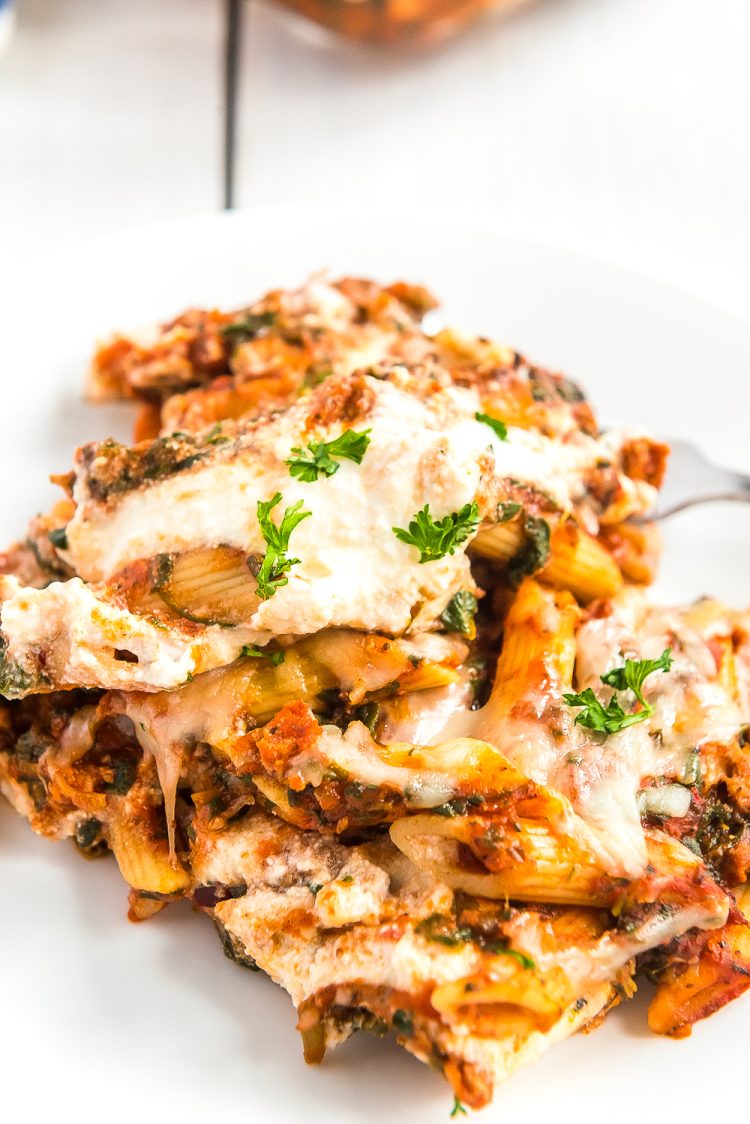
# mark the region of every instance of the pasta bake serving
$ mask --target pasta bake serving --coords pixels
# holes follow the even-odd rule
[[[136,400],[135,445],[106,440],[78,448],[71,470],[56,477],[62,499],[0,558],[0,785],[36,832],[72,841],[88,857],[112,851],[129,888],[129,916],[142,921],[181,897],[212,917],[229,958],[267,973],[292,995],[307,1061],[315,1062],[358,1028],[386,1034],[445,1075],[460,1107],[486,1105],[499,1081],[574,1031],[592,1029],[644,981],[652,1031],[677,1037],[750,987],[750,941],[744,885],[750,871],[750,616],[706,598],[684,608],[655,607],[644,594],[658,562],[658,540],[650,516],[669,450],[642,432],[602,431],[578,385],[503,346],[447,329],[428,331],[435,300],[419,286],[315,277],[297,291],[275,291],[237,312],[191,309],[142,337],[116,337],[97,350],[88,379],[91,398]]]

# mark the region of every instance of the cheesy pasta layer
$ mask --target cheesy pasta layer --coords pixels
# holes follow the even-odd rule
[[[191,310],[145,337],[117,337],[96,352],[89,392],[140,399],[135,446],[103,441],[78,449],[60,501],[0,561],[0,789],[36,831],[92,854],[112,852],[130,889],[130,917],[140,921],[183,896],[214,918],[226,955],[279,981],[296,1004],[306,1059],[316,1062],[357,1028],[386,1033],[443,1073],[462,1103],[480,1108],[507,1075],[577,1029],[592,1028],[646,976],[656,983],[648,1016],[653,1031],[678,1036],[750,986],[750,930],[743,913],[750,861],[750,616],[706,599],[681,609],[653,606],[642,589],[653,573],[656,540],[647,519],[664,469],[666,449],[642,434],[601,432],[580,390],[563,376],[534,367],[510,349],[446,329],[428,332],[435,301],[419,286],[314,278],[297,291],[277,291],[235,312]]]

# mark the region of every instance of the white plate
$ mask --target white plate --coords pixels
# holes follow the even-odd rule
[[[115,236],[33,264],[16,274],[3,307],[2,541],[20,534],[28,516],[55,497],[46,474],[67,469],[76,443],[110,434],[126,438],[132,416],[129,407],[90,408],[80,401],[82,378],[93,341],[118,327],[126,330],[177,312],[189,304],[240,304],[274,285],[294,285],[316,268],[425,282],[443,298],[449,322],[505,340],[539,361],[562,368],[584,384],[605,421],[691,438],[715,457],[750,471],[750,327],[663,285],[566,251],[516,242],[481,225],[461,229],[440,216],[403,220],[273,209],[191,221]],[[317,1069],[303,1066],[291,1003],[267,980],[225,961],[207,919],[175,906],[138,928],[125,921],[125,891],[111,860],[86,864],[64,843],[53,848],[4,806],[0,808],[2,1016],[0,1023],[3,1106],[9,1111],[15,1095],[23,1121],[79,1122],[91,1114],[101,1121],[303,1121],[330,1124],[447,1121],[452,1098],[439,1078],[389,1043],[358,1035]],[[631,1003],[608,1019],[602,1031],[568,1041],[503,1087],[482,1120],[651,1121],[668,1116],[693,1120],[720,1100],[726,1112],[740,1105],[739,1085],[729,1076],[743,1060],[750,1021],[750,1001],[740,999],[679,1044],[647,1034],[644,1001]],[[750,591],[747,567],[750,508],[724,507],[680,516],[668,526],[660,596],[675,600],[711,591],[744,604]]]

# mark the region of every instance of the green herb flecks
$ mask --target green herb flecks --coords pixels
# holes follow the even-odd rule
[[[487,414],[482,412],[475,412],[475,419],[491,428],[498,438],[503,441],[507,441],[507,428],[505,423],[498,419],[494,418]]]
[[[574,722],[595,732],[608,735],[644,721],[654,714],[654,708],[643,696],[643,685],[646,678],[656,671],[668,672],[672,665],[671,648],[667,648],[657,660],[626,660],[625,664],[606,673],[600,678],[604,684],[614,688],[615,692],[632,691],[641,707],[639,711],[627,712],[614,695],[606,705],[598,699],[590,687],[577,694],[566,694],[562,697],[569,706],[582,707]]]
[[[291,451],[293,455],[285,462],[289,467],[291,475],[305,482],[315,482],[321,474],[327,477],[333,476],[339,469],[339,460],[348,459],[360,465],[370,442],[369,429],[361,431],[346,430],[337,438],[328,442],[311,440],[306,448],[294,447]]]
[[[454,1095],[454,1102],[453,1107],[450,1113],[450,1117],[454,1118],[460,1115],[468,1115],[467,1110],[458,1097]]]
[[[713,797],[708,800],[699,820],[694,840],[699,853],[716,868],[720,869],[725,858],[737,846],[745,829],[744,821],[737,811],[717,798]]]
[[[222,424],[218,422],[209,430],[204,434],[203,439],[204,444],[209,445],[218,445],[227,443],[231,440],[227,435],[223,433]]]
[[[0,696],[10,699],[23,697],[37,687],[46,682],[46,677],[42,674],[32,675],[18,663],[8,658],[6,640],[0,635]]]
[[[354,719],[361,722],[366,726],[373,738],[376,736],[378,722],[380,715],[380,707],[378,703],[374,702],[369,702],[358,707],[353,714]]]
[[[393,532],[400,541],[417,548],[420,552],[419,562],[424,563],[442,558],[455,552],[456,547],[465,541],[475,532],[479,522],[479,513],[476,501],[465,505],[458,511],[447,515],[439,520],[434,520],[430,513],[428,504],[414,516],[407,529],[392,527]]]
[[[497,517],[499,523],[505,523],[510,521],[517,516],[521,509],[522,504],[514,502],[500,502],[497,507]]]
[[[471,638],[475,635],[474,619],[478,606],[477,597],[469,590],[459,590],[450,600],[440,616],[440,621],[449,632],[455,632]]]
[[[240,657],[247,658],[267,659],[275,667],[279,666],[285,660],[285,654],[284,650],[270,651],[270,652],[253,645],[244,645],[240,652]]]
[[[221,326],[218,330],[222,336],[230,338],[237,344],[253,339],[258,336],[263,329],[273,326],[276,318],[274,312],[265,312],[261,313],[248,313],[238,320]]]
[[[472,930],[466,927],[458,927],[453,918],[439,914],[432,914],[417,924],[415,931],[426,939],[450,947],[458,947],[472,940]]]
[[[288,557],[289,540],[293,530],[312,512],[302,510],[303,500],[285,509],[280,525],[276,525],[271,518],[271,511],[281,502],[282,496],[277,492],[270,501],[257,501],[257,517],[267,549],[257,575],[257,595],[264,600],[268,599],[282,586],[288,584],[288,571],[295,565],[299,564],[300,559]]]
[[[485,946],[487,950],[496,955],[501,955],[509,957],[517,961],[524,969],[531,970],[535,970],[535,963],[533,959],[525,954],[506,946],[493,943]]]

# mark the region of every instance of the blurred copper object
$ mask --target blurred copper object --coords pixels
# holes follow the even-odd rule
[[[408,44],[414,45],[435,43],[451,35],[488,8],[514,8],[526,0],[276,0],[281,4],[350,39],[368,43],[385,45]]]

